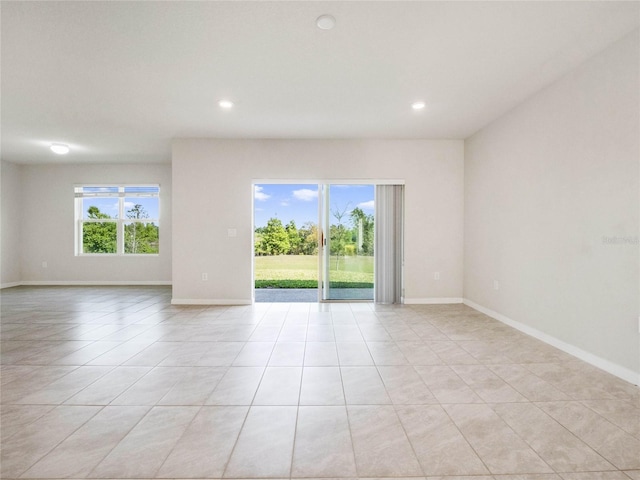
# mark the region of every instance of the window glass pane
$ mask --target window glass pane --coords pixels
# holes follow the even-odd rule
[[[80,238],[76,238],[76,245],[81,246],[75,254],[123,254],[157,254],[159,250],[159,184],[127,186],[123,185],[75,186],[76,219],[80,221],[80,227],[77,231]]]
[[[133,222],[126,223],[124,228],[125,232],[125,246],[124,250],[125,254],[155,254],[159,253],[159,226],[152,222]]]
[[[128,186],[124,188],[125,194],[134,194],[150,196],[154,195],[158,195],[159,191],[159,186]]]
[[[118,193],[118,187],[116,186],[105,186],[91,187],[85,186],[83,187],[82,188],[82,192],[85,193]]]
[[[117,222],[90,222],[88,223],[82,223],[82,249],[83,253],[111,253],[115,254],[117,251]]]
[[[82,220],[98,218],[118,218],[118,198],[110,198],[99,197],[95,198],[82,198]]]
[[[124,206],[125,218],[138,219],[159,219],[159,199],[156,197],[124,197]]]
[[[81,187],[76,189],[76,194],[80,193],[84,196],[90,197],[107,196],[118,196],[118,187]]]

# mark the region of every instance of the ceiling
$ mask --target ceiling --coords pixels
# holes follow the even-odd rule
[[[94,1],[1,2],[2,159],[18,163],[155,163],[171,161],[171,138],[180,137],[253,138],[397,138],[464,139],[590,57],[639,27],[639,1],[463,2],[278,2]],[[334,30],[321,30],[314,24],[319,15],[329,13],[337,19]],[[47,147],[53,142],[67,143],[73,149],[68,156],[56,156]],[[224,98],[234,101],[236,106],[227,112],[216,104]],[[411,102],[425,100],[427,108],[413,112]]]

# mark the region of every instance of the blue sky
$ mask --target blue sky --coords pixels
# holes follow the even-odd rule
[[[257,184],[254,188],[254,204],[255,226],[260,227],[265,226],[270,218],[274,217],[280,219],[285,226],[289,221],[293,220],[298,228],[307,222],[318,223],[318,184]],[[373,214],[374,185],[332,185],[330,193],[331,208],[340,210],[347,209],[347,217],[352,209],[358,206],[367,214]]]

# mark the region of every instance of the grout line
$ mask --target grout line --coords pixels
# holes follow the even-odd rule
[[[41,383],[36,386],[40,388],[32,393],[40,391],[46,392],[46,388],[80,368],[79,366],[56,365],[55,361],[87,348],[89,349],[98,342],[131,328],[134,329],[140,328],[139,333],[130,338],[112,341],[120,345],[102,353],[84,364],[89,367],[111,367],[101,376],[71,395],[69,399],[89,388],[94,384],[119,368],[150,367],[147,372],[113,398],[112,402],[136,385],[154,371],[160,371],[165,368],[172,368],[180,372],[179,378],[169,388],[154,405],[143,405],[146,410],[133,427],[100,459],[90,472],[93,472],[120,443],[125,438],[157,407],[163,408],[180,408],[187,405],[176,405],[176,406],[160,406],[159,404],[185,378],[186,373],[195,368],[219,368],[224,369],[224,375],[218,381],[219,384],[232,366],[186,365],[162,367],[159,365],[173,353],[171,351],[154,365],[124,365],[143,353],[152,346],[166,342],[180,344],[181,347],[187,348],[190,344],[196,346],[197,339],[192,336],[185,340],[171,342],[161,338],[154,340],[142,350],[120,363],[110,365],[86,365],[103,355],[106,355],[114,349],[129,342],[134,342],[160,327],[163,328],[169,326],[178,330],[183,326],[191,326],[197,331],[197,326],[203,325],[226,325],[225,332],[232,330],[236,325],[239,329],[241,325],[247,327],[252,326],[250,335],[253,335],[258,328],[265,325],[262,324],[267,315],[283,315],[286,319],[280,323],[280,328],[276,340],[274,341],[249,406],[241,406],[246,407],[245,415],[223,470],[225,472],[235,450],[242,430],[243,430],[258,392],[263,383],[267,368],[270,368],[269,363],[278,344],[278,341],[287,322],[287,315],[300,315],[301,312],[294,309],[292,304],[280,309],[280,305],[271,304],[265,309],[247,309],[247,307],[235,308],[230,306],[219,310],[211,310],[210,312],[218,315],[211,317],[211,324],[208,318],[204,320],[204,323],[198,323],[198,316],[207,311],[207,308],[200,308],[198,310],[173,307],[162,310],[145,312],[150,305],[162,305],[168,301],[164,296],[143,296],[142,291],[137,290],[140,294],[123,302],[117,294],[109,294],[108,296],[102,288],[91,288],[92,294],[101,295],[99,302],[90,302],[85,295],[82,298],[74,298],[74,294],[78,291],[72,287],[64,290],[66,293],[62,300],[57,294],[59,290],[56,290],[56,295],[48,295],[41,301],[55,302],[53,313],[57,320],[66,315],[72,316],[74,313],[55,309],[55,306],[62,306],[63,303],[77,301],[83,304],[100,303],[100,308],[106,308],[108,305],[110,311],[100,312],[100,316],[90,319],[90,322],[24,322],[26,315],[15,309],[19,307],[19,301],[13,302],[14,318],[9,319],[5,325],[13,326],[8,331],[23,332],[10,339],[2,341],[8,344],[13,341],[23,343],[26,349],[35,347],[42,347],[42,352],[29,352],[21,358],[21,361],[3,365],[2,368],[27,366],[32,368],[25,377],[18,377],[2,386],[5,388],[15,382],[19,382],[43,368],[49,367],[70,368],[68,372],[43,386]],[[462,339],[459,339],[460,333],[455,334],[455,339],[436,326],[438,323],[445,331],[451,330],[450,335],[455,330],[456,318],[443,318],[441,322],[434,324],[427,319],[431,317],[423,317],[424,321],[443,335],[444,337],[431,341],[429,335],[425,335],[425,339],[416,333],[413,327],[418,324],[422,314],[416,313],[424,310],[417,307],[410,307],[407,311],[412,313],[409,317],[403,316],[401,311],[394,311],[389,309],[377,309],[367,304],[365,309],[362,304],[348,304],[348,310],[354,319],[354,324],[361,336],[359,343],[364,343],[366,350],[373,361],[373,365],[366,365],[367,368],[372,366],[375,368],[387,394],[389,394],[388,388],[380,372],[380,368],[388,365],[383,365],[388,362],[376,363],[371,354],[370,342],[366,341],[362,334],[362,325],[381,326],[391,339],[385,342],[392,344],[407,360],[407,365],[416,373],[429,392],[432,391],[415,368],[422,365],[415,365],[408,361],[407,356],[400,346],[402,340],[398,340],[390,332],[394,332],[398,338],[402,338],[402,328],[406,327],[420,339],[414,341],[428,347],[433,342],[441,341],[461,349],[473,358],[478,360],[469,350],[471,341],[488,342],[489,336],[481,335],[481,338],[476,339],[474,335],[486,330],[484,323],[480,330],[474,330]],[[85,342],[84,340],[69,338],[69,339],[51,339],[51,337],[72,333],[74,329],[89,328],[91,332],[96,332],[112,323],[98,324],[98,318],[104,318],[106,321],[113,322],[113,317],[117,312],[122,312],[128,320],[138,318],[137,313],[144,312],[144,316],[125,324],[120,329],[108,333],[99,339],[88,340],[88,343],[83,347],[44,364],[46,357],[55,355],[55,348],[48,350],[47,344],[55,342],[55,345],[72,344],[74,341]],[[620,427],[603,415],[601,415],[586,404],[587,400],[600,399],[597,391],[578,395],[563,381],[549,382],[535,373],[535,369],[531,369],[530,364],[519,363],[515,361],[512,364],[522,366],[527,373],[539,379],[558,391],[567,394],[571,399],[562,401],[563,404],[568,402],[579,404],[590,411],[593,411],[604,420],[619,430],[625,432],[632,437],[635,436]],[[293,444],[292,443],[291,463],[289,468],[289,478],[293,477],[294,455],[297,441],[298,420],[299,420],[302,389],[305,369],[309,367],[305,363],[309,332],[312,303],[306,309],[305,338],[300,342],[304,344],[299,388],[298,389],[298,402],[296,407],[296,421],[295,421]],[[481,362],[476,363],[491,372],[494,377],[499,378],[506,385],[523,395],[527,400],[523,402],[498,402],[499,404],[532,405],[549,417],[581,442],[601,457],[607,459],[594,449],[577,435],[545,412],[539,406],[545,402],[537,402],[530,399],[531,395],[525,395],[521,391],[491,368],[492,365],[501,365],[502,363]],[[338,342],[333,321],[333,313],[330,304],[321,312],[330,312],[330,324],[334,341],[327,342],[335,346],[338,360],[337,368],[339,369],[344,404],[338,406],[343,407],[347,415],[351,448],[357,471],[357,465],[342,368],[366,366],[343,365],[337,348]],[[188,407],[198,409],[171,448],[156,473],[157,474],[182,439],[202,410],[208,405],[188,405]],[[477,395],[477,391],[460,376],[452,367],[457,365],[443,360],[440,354],[432,350],[436,358],[440,359],[440,365],[424,365],[446,367],[452,375],[455,375],[463,386],[464,385]],[[453,420],[445,408],[447,405],[458,405],[458,403],[441,403],[434,394],[435,404],[445,412],[449,420],[455,427],[486,468],[484,461],[473,447]],[[57,444],[53,448],[40,457],[29,468],[41,461],[52,451],[72,436],[108,406],[100,405],[95,414]],[[502,423],[537,454],[537,453],[491,406],[495,406],[496,402],[487,402],[484,397],[479,397],[480,402],[477,405],[486,405],[495,413]],[[404,434],[408,440],[415,456],[424,472],[424,469],[420,463],[413,444],[409,438],[405,426],[400,419],[398,412],[402,407],[422,404],[408,404],[397,405],[393,403],[391,405],[397,419],[404,431]],[[54,405],[42,405],[43,408],[51,407],[43,414],[29,423],[31,426],[59,407],[72,407],[63,403]],[[198,342],[198,348],[202,347],[205,350],[200,356],[202,359],[208,348],[215,348],[218,345],[227,341]],[[43,364],[41,366],[23,365],[20,362],[29,360],[32,357],[42,356]],[[48,328],[57,332],[42,338],[33,338],[28,340],[20,340],[20,337],[33,335],[36,337],[44,334]],[[160,315],[164,319],[156,323],[137,323],[156,315]],[[372,316],[376,320],[361,324],[357,318],[364,315],[368,320]],[[567,363],[559,360],[554,362],[535,362],[534,364],[550,363],[555,365],[563,365]],[[15,391],[19,393],[29,386],[30,382],[25,380],[23,386]],[[216,322],[220,316],[229,315],[225,322]],[[76,312],[84,317],[89,315],[89,310]],[[37,319],[46,320],[44,309]],[[232,364],[242,351],[238,350],[231,361]],[[29,290],[29,295],[22,295],[22,298],[32,300],[30,297],[32,290]],[[134,312],[135,305],[147,305]],[[449,360],[455,360],[455,357],[443,352],[445,357],[450,357]],[[475,384],[479,391],[483,390],[483,384]],[[171,322],[171,317],[180,316],[177,321]],[[242,348],[253,342],[243,341]],[[217,383],[210,392],[211,395],[219,385]],[[16,356],[20,357],[20,348],[16,349]],[[620,401],[624,401],[621,395],[614,397]],[[334,313],[345,313],[342,309]],[[548,463],[539,455],[537,456],[546,463]],[[260,319],[256,322],[256,313]],[[245,315],[254,314],[253,318]],[[7,403],[7,405],[14,405],[14,403]],[[91,406],[87,404],[78,406]],[[7,352],[8,357],[12,352]],[[244,320],[250,323],[242,323]],[[268,324],[270,327],[276,324]],[[299,325],[293,322],[292,325]],[[323,326],[328,324],[320,323]],[[48,382],[45,376],[44,381]],[[89,332],[84,332],[86,336]],[[22,404],[15,405],[28,406]],[[574,361],[583,363],[579,360]],[[20,387],[19,383],[15,386]]]

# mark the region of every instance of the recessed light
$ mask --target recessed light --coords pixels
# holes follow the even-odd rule
[[[234,103],[232,101],[228,100],[220,100],[218,103],[219,107],[223,108],[224,109],[231,109],[234,105]]]
[[[421,110],[425,108],[426,107],[426,103],[422,101],[418,101],[413,103],[412,103],[411,107],[415,110]]]
[[[329,30],[333,28],[335,26],[336,22],[335,18],[330,15],[326,14],[318,17],[316,21],[317,27],[324,30]]]
[[[59,155],[63,155],[69,153],[70,149],[68,145],[56,143],[52,144],[51,143],[50,149],[55,153]]]

